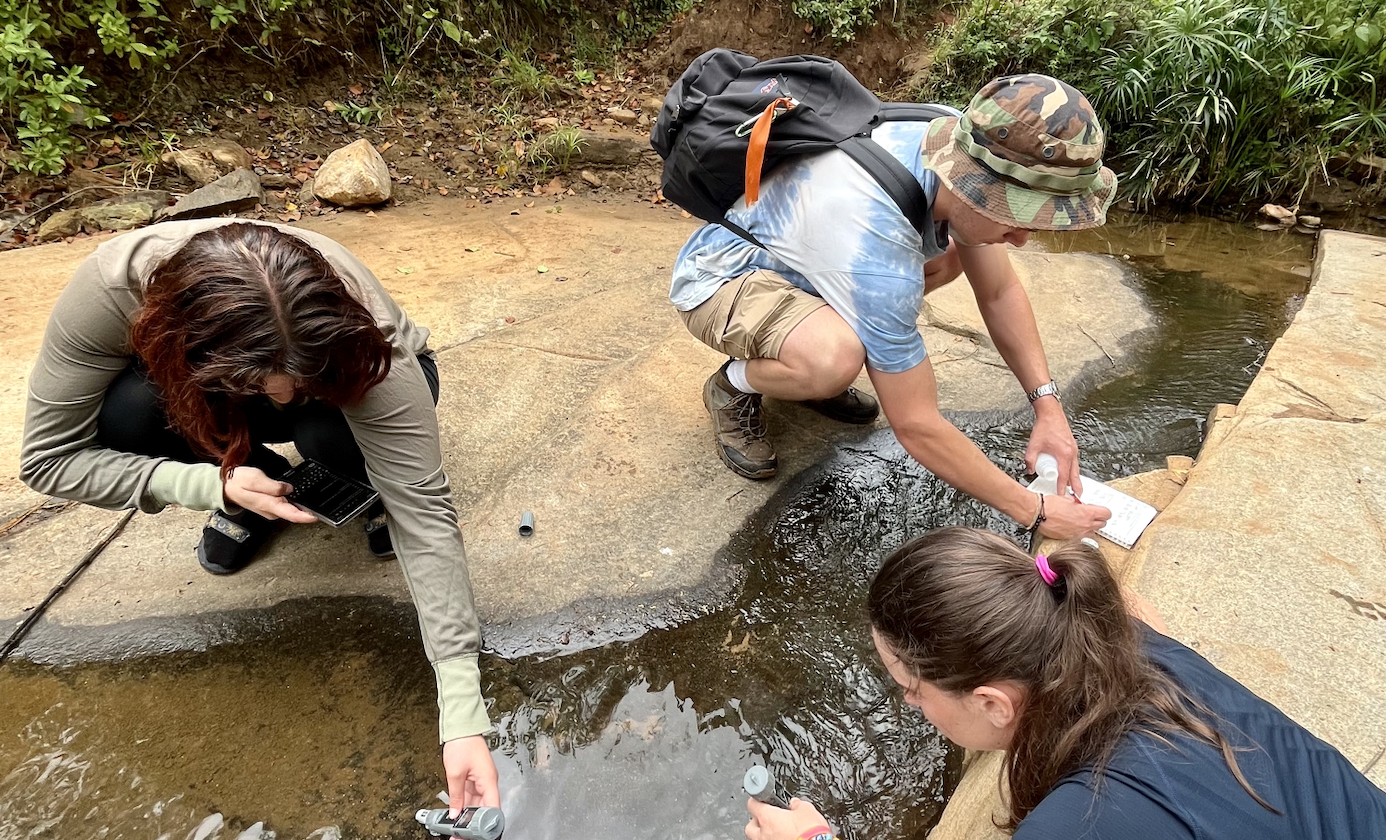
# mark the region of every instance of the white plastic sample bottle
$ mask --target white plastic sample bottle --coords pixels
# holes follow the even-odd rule
[[[1058,475],[1058,464],[1056,456],[1046,453],[1041,453],[1036,459],[1036,479],[1028,487],[1031,491],[1045,495],[1060,495],[1057,485]]]

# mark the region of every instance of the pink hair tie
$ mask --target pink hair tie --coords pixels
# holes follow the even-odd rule
[[[1047,585],[1052,587],[1059,581],[1060,575],[1053,570],[1050,566],[1046,555],[1041,554],[1036,556],[1035,563],[1040,575]]]

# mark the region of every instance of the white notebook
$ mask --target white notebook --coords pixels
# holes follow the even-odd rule
[[[1083,491],[1080,497],[1084,503],[1103,506],[1111,510],[1112,515],[1105,527],[1098,531],[1099,535],[1126,549],[1132,548],[1143,532],[1157,514],[1157,510],[1152,506],[1112,488],[1085,474],[1082,478]]]

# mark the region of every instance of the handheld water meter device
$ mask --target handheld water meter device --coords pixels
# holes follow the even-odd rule
[[[499,840],[504,830],[504,814],[499,808],[480,806],[474,806],[461,809],[456,818],[449,818],[449,808],[429,809],[420,809],[415,816],[416,821],[421,824],[430,835],[457,838],[465,840]]]
[[[293,504],[315,515],[319,520],[338,527],[364,512],[380,496],[371,486],[342,475],[311,459],[307,459],[281,476],[281,480],[292,485],[293,489],[287,498]]]
[[[789,809],[790,796],[783,786],[778,782],[768,768],[758,765],[754,765],[746,771],[743,780],[743,788],[750,797],[760,802],[784,809]]]

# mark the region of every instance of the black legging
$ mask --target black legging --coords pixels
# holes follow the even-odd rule
[[[277,408],[268,397],[258,396],[245,406],[252,444],[246,463],[277,479],[290,467],[289,462],[263,444],[291,442],[305,458],[312,458],[345,475],[367,482],[364,457],[341,410],[313,400]],[[188,463],[207,462],[213,459],[198,452],[168,424],[160,391],[139,363],[132,363],[108,387],[97,421],[97,440],[105,448]],[[436,364],[431,356],[417,356],[436,406],[440,388]]]

